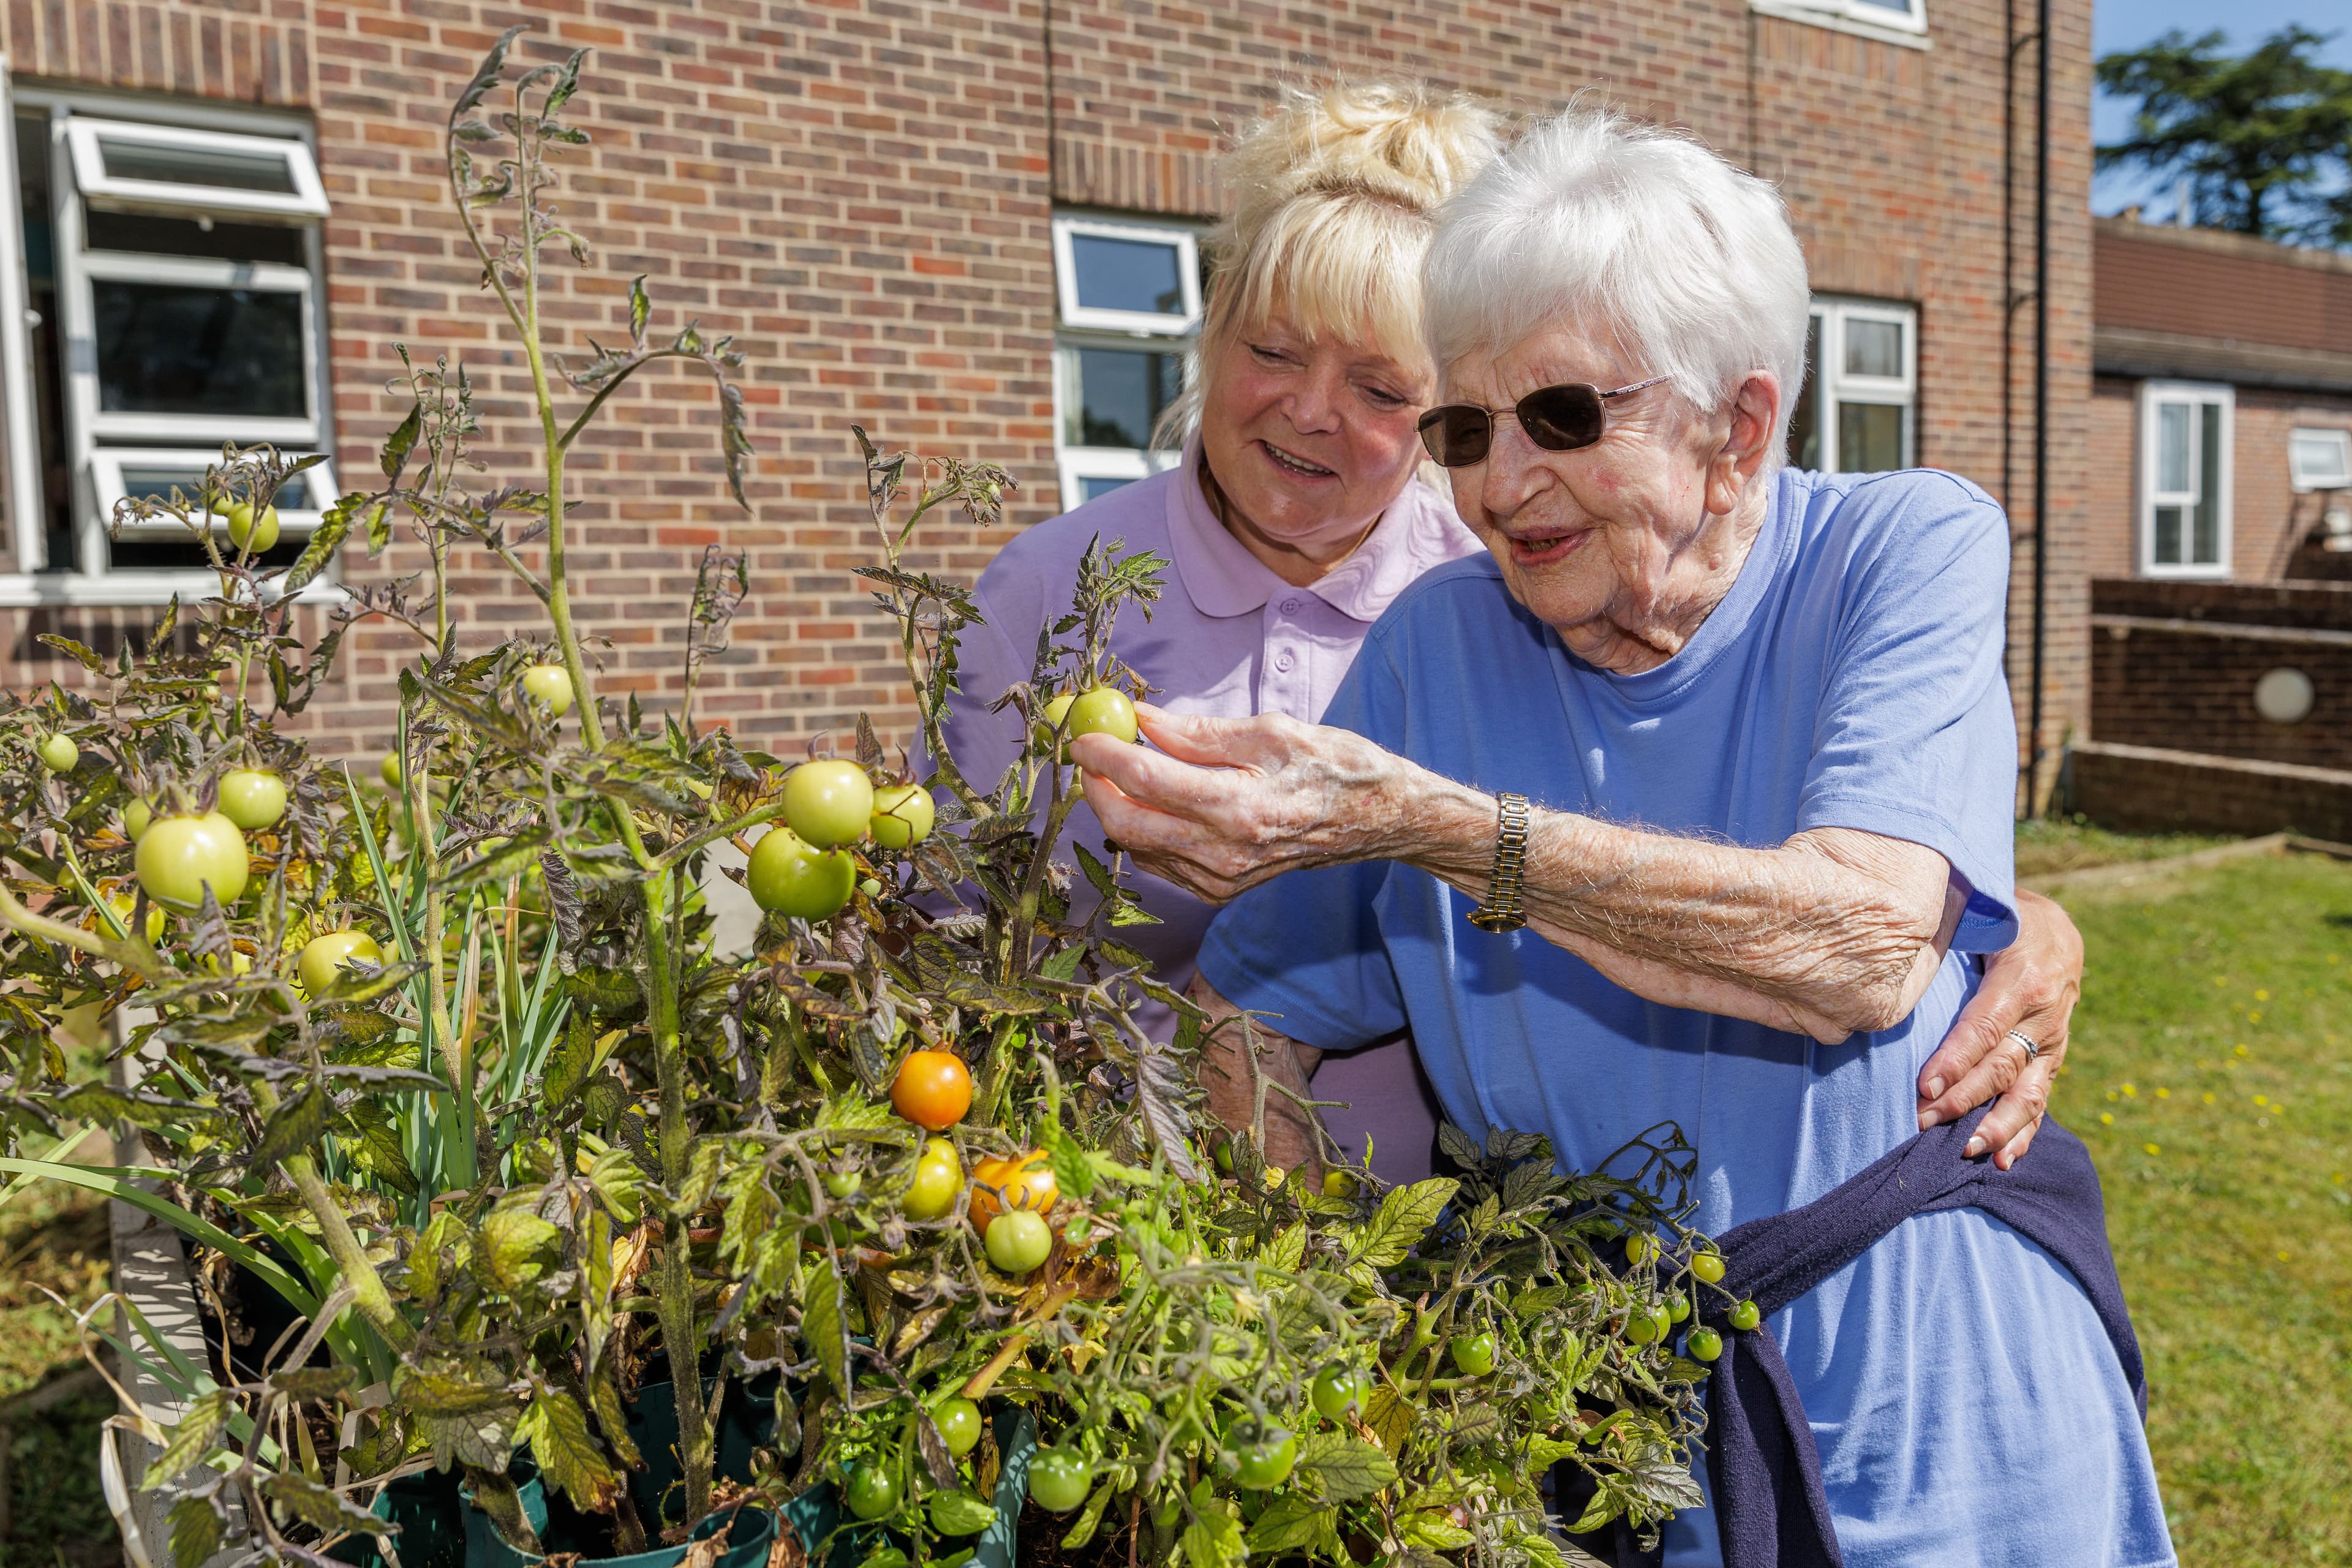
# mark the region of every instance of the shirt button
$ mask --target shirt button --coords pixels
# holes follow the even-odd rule
[[[1295,596],[1282,601],[1279,605],[1280,612],[1286,615],[1295,615],[1303,608],[1303,602]]]
[[[1276,656],[1276,666],[1278,671],[1288,672],[1294,668],[1296,661],[1294,657],[1290,652],[1286,651]]]

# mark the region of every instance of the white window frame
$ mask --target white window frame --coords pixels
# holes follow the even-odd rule
[[[89,476],[96,511],[109,520],[127,493],[122,469],[144,465],[186,467],[199,471],[219,460],[218,448],[195,449],[173,447],[107,447],[95,448],[89,462]],[[119,534],[124,540],[181,542],[191,540],[188,531],[177,522],[127,522]],[[297,538],[314,531],[323,517],[323,509],[278,507],[281,538]],[[300,475],[300,480],[320,494],[340,496],[331,461],[324,460]],[[282,447],[281,455],[292,459],[311,454]]]
[[[295,416],[253,416],[102,411],[94,344],[94,282],[115,280],[295,294],[302,300],[302,356],[306,368],[318,364],[317,312],[309,269],[279,264],[80,250],[69,259],[61,253],[58,261],[60,305],[70,337],[93,346],[92,353],[70,355],[66,377],[68,393],[81,427],[97,440],[131,440],[180,445],[268,442],[279,445],[311,446],[319,442],[320,387],[315,368],[305,378],[305,413]]]
[[[2305,494],[2317,491],[2352,489],[2352,430],[2326,427],[2299,426],[2290,429],[2288,448],[2291,486],[2294,494]],[[2296,458],[2297,445],[2323,441],[2332,444],[2338,455],[2335,468],[2324,472],[2305,468]]]
[[[2141,384],[2137,426],[2138,461],[2137,552],[2141,574],[2150,578],[2226,579],[2231,575],[2234,472],[2234,389],[2231,384],[2150,380]],[[2209,405],[2220,406],[2220,480],[2216,487],[2218,560],[2211,562],[2158,563],[2155,559],[2155,513],[2159,507],[2179,506],[2192,510],[2202,492],[2202,443],[2196,434],[2202,421],[2196,411]],[[2192,410],[2188,489],[2179,492],[2158,490],[2160,408],[2168,405],[2187,405]],[[2184,548],[2193,548],[2193,535],[2184,534]]]
[[[1749,0],[1750,8],[1759,14],[1820,26],[1909,47],[1928,48],[1926,0],[1908,0],[1903,10],[1862,0]]]
[[[310,147],[299,140],[206,131],[174,125],[76,116],[67,126],[66,139],[78,188],[90,204],[112,210],[241,215],[281,218],[322,218],[328,215],[328,199]],[[184,182],[138,180],[108,174],[100,138],[198,152],[214,151],[246,156],[276,157],[285,163],[295,193],[249,192]]]
[[[1073,215],[1057,215],[1053,218],[1052,234],[1061,324],[1066,328],[1176,337],[1190,336],[1196,329],[1202,308],[1197,232],[1189,227],[1109,220]],[[1078,235],[1168,246],[1177,249],[1179,279],[1185,301],[1181,315],[1082,307],[1079,302],[1072,237]]]
[[[1082,480],[1093,479],[1118,479],[1132,481],[1171,468],[1181,461],[1181,452],[1174,451],[1093,447],[1062,447],[1057,454],[1057,469],[1066,511],[1084,504]]]
[[[5,452],[12,534],[11,560],[18,574],[28,574],[45,554],[46,536],[40,449],[31,365],[31,321],[26,293],[27,276],[23,247],[22,194],[13,176],[16,166],[15,107],[7,56],[0,53],[0,168],[9,172],[0,199],[0,419],[5,419]]]
[[[1904,467],[1918,466],[1916,412],[1918,325],[1916,308],[1906,304],[1832,296],[1814,296],[1810,313],[1816,325],[1817,361],[1813,367],[1816,426],[1821,447],[1821,472],[1845,472],[1844,456],[1840,451],[1840,405],[1848,403],[1898,406],[1902,409],[1902,440]],[[1853,320],[1892,322],[1902,328],[1902,374],[1891,377],[1849,374],[1845,369],[1845,327]]]
[[[179,458],[217,461],[220,441],[269,442],[286,452],[305,453],[331,445],[331,366],[323,327],[323,234],[311,213],[263,212],[245,198],[270,194],[226,191],[203,207],[174,199],[169,216],[201,217],[208,209],[234,221],[277,221],[303,230],[306,266],[212,261],[194,258],[136,256],[136,278],[175,276],[215,283],[218,275],[188,269],[226,268],[250,279],[247,286],[289,288],[301,276],[309,413],[304,419],[221,420],[204,416],[109,415],[103,441],[98,428],[95,348],[86,264],[94,258],[101,274],[126,252],[88,252],[84,217],[88,205],[73,148],[77,121],[96,121],[106,130],[126,123],[178,137],[217,135],[238,142],[285,141],[300,146],[289,159],[309,172],[322,213],[313,127],[299,117],[232,106],[180,102],[100,89],[17,87],[11,79],[0,83],[0,111],[6,111],[11,140],[18,110],[47,114],[54,248],[62,354],[63,435],[69,477],[73,561],[49,562],[39,465],[11,463],[9,471],[17,536],[15,571],[0,574],[0,608],[45,606],[144,607],[217,592],[218,579],[207,570],[113,567],[109,561],[110,500],[101,507],[99,452],[120,458],[169,448]],[[12,449],[39,451],[31,416],[29,331],[23,326],[22,213],[16,211],[0,247],[0,265],[13,279],[0,293],[0,358]],[[300,592],[304,601],[332,601],[344,595],[331,568]],[[283,530],[315,528],[315,516],[280,512]],[[5,206],[16,208],[19,193],[11,180]],[[16,289],[17,309],[6,310],[10,289]]]

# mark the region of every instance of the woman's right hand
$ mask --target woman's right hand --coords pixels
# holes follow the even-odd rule
[[[2084,955],[2081,936],[2063,908],[2042,895],[2021,889],[2015,895],[2021,931],[2010,947],[1990,956],[1980,985],[1919,1075],[1919,1126],[1924,1129],[1956,1120],[1987,1100],[1997,1100],[1970,1142],[1971,1157],[1990,1151],[1995,1166],[2005,1171],[2027,1152],[2042,1120],[2068,1046],[2070,1016],[2079,998]],[[2013,1029],[2035,1042],[2040,1053],[2029,1061],[2023,1047],[2009,1037]]]

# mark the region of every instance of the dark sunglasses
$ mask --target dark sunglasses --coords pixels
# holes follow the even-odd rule
[[[1488,458],[1492,444],[1495,415],[1500,411],[1513,415],[1535,446],[1549,451],[1567,453],[1599,442],[1606,427],[1606,402],[1654,386],[1670,378],[1656,376],[1607,392],[1581,383],[1542,387],[1522,397],[1510,410],[1499,411],[1471,404],[1451,404],[1430,408],[1418,421],[1418,430],[1432,458],[1444,468],[1475,466]]]

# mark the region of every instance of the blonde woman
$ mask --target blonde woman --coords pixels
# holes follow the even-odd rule
[[[977,584],[984,626],[968,633],[949,739],[968,777],[993,780],[1021,750],[1021,721],[987,707],[1029,676],[1040,629],[1068,609],[1079,556],[1097,537],[1170,560],[1163,602],[1118,624],[1113,651],[1158,689],[1154,700],[1168,711],[1233,719],[1273,712],[1318,722],[1374,623],[1406,587],[1433,567],[1484,552],[1446,496],[1415,477],[1423,454],[1416,423],[1434,395],[1437,373],[1423,342],[1420,279],[1437,207],[1496,157],[1504,138],[1500,118],[1478,100],[1403,83],[1365,81],[1294,91],[1241,136],[1222,166],[1235,212],[1209,241],[1213,274],[1191,388],[1175,412],[1185,436],[1181,463],[1034,527],[1005,548]],[[1963,1025],[1923,1076],[1945,1121],[2009,1087],[1991,1043],[2014,1026],[2062,1045],[2080,948],[2055,915],[1995,962],[1985,1017]],[[1323,1118],[1340,1147],[1360,1155],[1370,1134],[1385,1180],[1428,1174],[1437,1111],[1404,1037],[1323,1059],[1312,1079],[1315,1099],[1347,1103]],[[1162,924],[1122,930],[1171,986],[1185,987],[1214,908],[1168,881],[1139,874],[1135,890]],[[2026,1078],[1987,1123],[2005,1158],[2022,1151],[2048,1080]],[[1068,837],[1098,852],[1103,833],[1084,805],[1070,818]]]

